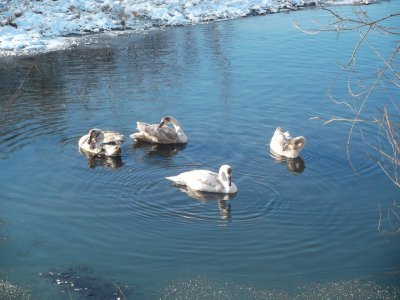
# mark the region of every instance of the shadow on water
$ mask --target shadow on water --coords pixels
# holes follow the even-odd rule
[[[220,214],[221,219],[225,221],[231,219],[231,204],[227,201],[234,198],[238,194],[230,194],[214,193],[197,191],[189,188],[190,187],[178,185],[174,185],[182,192],[188,195],[188,196],[201,202],[217,202],[218,207]]]
[[[297,175],[305,171],[305,164],[302,158],[301,157],[293,158],[289,158],[275,154],[271,149],[270,152],[270,156],[274,159],[276,163],[282,164],[286,164],[288,169],[292,174]]]
[[[148,156],[151,157],[161,157],[168,158],[172,157],[176,155],[181,151],[182,151],[186,148],[187,144],[157,144],[145,142],[136,142],[132,144],[132,148],[134,151],[141,150]]]
[[[103,167],[110,168],[114,169],[122,167],[124,164],[122,160],[121,156],[116,156],[110,157],[112,156],[106,156],[100,157],[96,155],[92,155],[89,153],[80,149],[79,148],[79,152],[87,158],[87,163],[90,168]]]

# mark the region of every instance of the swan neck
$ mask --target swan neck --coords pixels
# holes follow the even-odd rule
[[[179,124],[176,124],[172,122],[171,123],[173,126],[176,132],[178,132],[182,129],[181,128]]]
[[[226,192],[228,192],[230,188],[229,181],[229,180],[226,175],[223,171],[220,171],[219,174],[219,178],[221,182],[224,187]]]

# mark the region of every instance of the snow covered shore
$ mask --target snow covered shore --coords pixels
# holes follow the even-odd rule
[[[301,8],[307,6],[337,4],[368,4],[377,0],[344,0],[338,1],[324,0],[178,0],[0,0],[0,56],[29,54],[67,48],[73,43],[73,37],[94,33],[129,30],[143,31],[162,26],[168,26],[189,25],[216,20],[227,19],[278,12],[284,10]]]

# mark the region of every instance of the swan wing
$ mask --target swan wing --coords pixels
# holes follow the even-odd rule
[[[79,141],[78,143],[79,147],[83,147],[85,143],[86,145],[89,138],[89,134],[85,134],[87,135],[82,136]]]
[[[149,124],[141,122],[137,122],[137,128],[140,133],[135,133],[130,136],[134,139],[152,142],[164,144],[168,144],[175,143],[177,135],[174,129],[167,126],[159,127],[159,124]]]
[[[158,128],[158,139],[160,143],[168,144],[175,143],[176,141],[177,135],[175,130],[169,127],[165,126]]]
[[[165,177],[170,180],[171,180],[180,185],[185,185],[194,190],[208,192],[223,192],[224,188],[220,181],[217,173],[211,171],[205,170],[195,170],[193,171],[185,172],[173,177]]]
[[[150,124],[143,122],[137,122],[137,130],[140,132],[148,132],[153,130],[159,125],[154,124]]]
[[[139,131],[130,135],[131,138],[137,141],[142,141],[147,142],[156,143],[157,141],[154,135],[156,131],[156,127],[158,127],[158,125],[154,124],[152,125],[147,123],[141,122],[137,122],[137,130]]]
[[[122,143],[125,141],[125,137],[121,134],[115,131],[104,131],[103,134],[103,140],[100,142],[105,144],[112,143]]]

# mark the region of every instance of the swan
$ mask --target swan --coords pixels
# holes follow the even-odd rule
[[[124,142],[125,139],[123,135],[117,132],[113,131],[105,131],[98,129],[90,129],[88,133],[80,138],[78,144],[80,149],[92,155],[103,156],[119,156],[121,153],[121,149],[120,145]]]
[[[233,194],[237,192],[237,187],[232,181],[232,168],[228,165],[222,165],[219,170],[219,173],[214,172],[207,170],[195,170],[182,173],[176,176],[166,177],[166,179],[170,180],[179,185],[185,185],[189,188],[197,191],[217,193]]]
[[[301,136],[295,137],[293,139],[288,131],[284,132],[279,126],[275,131],[273,136],[270,142],[270,147],[273,152],[281,156],[290,158],[294,158],[298,157],[300,152],[305,145],[306,141],[305,137]]]
[[[187,143],[188,140],[187,137],[183,131],[179,122],[175,118],[170,116],[167,116],[162,118],[159,124],[149,124],[142,122],[137,122],[137,129],[139,132],[131,134],[130,136],[134,141],[148,142],[162,144],[180,144]],[[173,128],[167,126],[168,124],[172,124]]]

